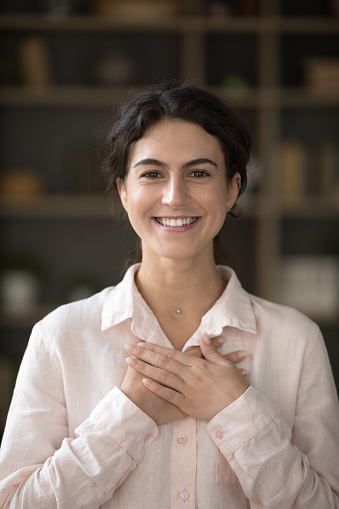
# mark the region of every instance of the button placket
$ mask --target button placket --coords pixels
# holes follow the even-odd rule
[[[196,473],[196,428],[197,424],[196,419],[188,416],[187,418],[173,423],[172,456],[172,487],[171,494],[172,502],[171,509],[177,509],[181,508],[190,509],[195,509],[195,495]]]

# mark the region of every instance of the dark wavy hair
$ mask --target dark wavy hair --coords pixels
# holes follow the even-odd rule
[[[158,85],[152,89],[139,93],[121,107],[115,121],[108,134],[106,141],[103,171],[107,184],[107,192],[112,193],[117,191],[117,183],[120,178],[123,182],[128,172],[127,166],[130,148],[133,143],[143,137],[146,131],[152,126],[163,121],[176,119],[196,124],[202,127],[205,131],[219,140],[225,159],[226,177],[229,182],[238,171],[242,179],[239,191],[239,196],[243,193],[247,185],[247,167],[250,155],[251,140],[248,131],[228,106],[216,95],[205,89],[197,87],[191,84],[172,81]],[[216,263],[226,262],[224,254],[219,255],[216,251],[216,246],[219,241],[216,238],[215,247],[215,255]],[[136,252],[136,256],[131,259],[129,263],[135,263],[141,260],[141,251],[140,246]],[[239,214],[236,204],[228,214],[236,218]]]

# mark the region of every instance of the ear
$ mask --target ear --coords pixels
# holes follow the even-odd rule
[[[229,209],[232,209],[238,197],[241,186],[241,176],[239,172],[235,173],[231,180],[228,184],[228,194],[227,205]]]
[[[116,182],[117,184],[117,188],[120,198],[121,202],[123,206],[126,211],[126,213],[128,209],[127,204],[128,203],[127,196],[126,184],[125,183],[122,179],[118,178]]]

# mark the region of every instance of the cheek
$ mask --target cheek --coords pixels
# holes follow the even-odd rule
[[[226,214],[227,210],[228,191],[225,185],[221,184],[214,189],[213,189],[208,198],[209,203],[211,210],[214,210],[217,215],[221,215]]]

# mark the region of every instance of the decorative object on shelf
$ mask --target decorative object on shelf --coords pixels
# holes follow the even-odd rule
[[[23,41],[20,48],[21,66],[24,86],[35,88],[39,89],[45,88],[53,84],[53,71],[48,47],[45,38],[41,36],[34,36],[26,37]]]
[[[70,289],[68,293],[68,302],[71,302],[84,299],[90,297],[98,291],[99,287],[94,278],[89,275],[82,275],[84,276],[79,276],[73,280],[70,286]]]
[[[207,2],[206,11],[207,16],[214,18],[227,18],[233,15],[232,3],[229,1],[224,0],[226,1],[219,0],[221,1],[214,1],[212,0]]]
[[[314,93],[326,94],[330,93],[339,95],[339,59],[333,58],[312,58],[304,61],[304,82],[307,89]]]
[[[295,139],[287,139],[282,142],[281,149],[281,188],[283,197],[289,200],[300,200],[305,192],[305,175],[307,155],[304,145],[299,141]]]
[[[20,314],[28,311],[34,307],[39,301],[40,295],[42,275],[42,271],[38,264],[28,258],[21,257],[17,259],[13,258],[3,261],[0,266],[0,293],[2,305],[7,312]]]
[[[325,197],[328,196],[334,196],[339,198],[339,156],[338,151],[334,144],[326,141],[315,143],[312,151],[311,162],[312,160],[311,168],[312,182],[311,193],[316,195]]]
[[[46,181],[37,171],[26,168],[18,169],[13,168],[5,171],[3,175],[0,176],[0,196],[16,199],[25,199],[32,198],[43,195],[46,191]]]
[[[94,64],[92,66],[92,71],[94,82],[103,85],[124,85],[132,83],[136,76],[137,64],[125,47],[112,46],[110,49],[106,49],[105,53],[96,56]]]
[[[294,307],[307,315],[317,319],[334,319],[338,318],[339,312],[339,256],[294,255],[283,258],[281,265],[281,299],[282,303]]]
[[[234,74],[226,75],[222,82],[222,86],[226,92],[237,96],[241,96],[246,94],[249,90],[249,86],[245,78],[240,75]]]
[[[159,17],[165,17],[163,18],[179,15],[183,1],[177,0],[98,0],[92,0],[91,5],[91,11],[96,14],[108,16],[118,17],[132,19],[149,19]]]

